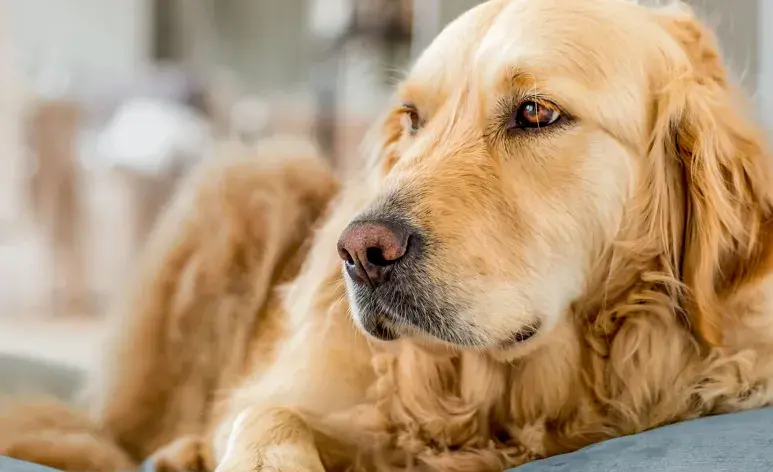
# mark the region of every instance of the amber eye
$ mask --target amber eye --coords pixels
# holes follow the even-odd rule
[[[508,130],[540,128],[546,127],[556,123],[561,117],[561,113],[554,107],[548,104],[539,103],[535,101],[528,101],[523,103],[519,106],[508,124]]]
[[[421,127],[421,122],[419,114],[415,106],[410,104],[403,105],[401,121],[403,128],[408,130],[412,134],[416,133]]]

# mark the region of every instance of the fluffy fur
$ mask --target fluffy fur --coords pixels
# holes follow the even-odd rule
[[[761,135],[726,76],[713,35],[685,8],[651,9],[620,0],[492,0],[461,16],[436,39],[398,90],[395,105],[374,130],[368,171],[339,192],[330,172],[314,157],[220,162],[201,170],[184,185],[156,232],[132,295],[126,300],[104,380],[93,395],[99,427],[136,461],[153,454],[167,469],[264,470],[379,470],[494,471],[684,419],[763,406],[773,401],[773,288],[770,228],[773,185],[769,155]],[[387,215],[409,221],[427,243],[419,265],[401,265],[402,298],[369,298],[343,276],[334,245],[352,219]],[[506,124],[521,102],[531,99],[544,100],[560,108],[565,119],[545,129],[509,132]],[[388,328],[401,339],[387,343],[374,341],[355,328],[381,310],[392,315]],[[537,332],[526,341],[515,336],[526,327]]]

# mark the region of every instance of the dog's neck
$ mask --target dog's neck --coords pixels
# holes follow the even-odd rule
[[[643,258],[640,253],[610,251],[605,254],[607,271],[595,274],[586,296],[574,303],[562,321],[529,348],[510,358],[501,358],[500,353],[434,351],[425,349],[408,340],[399,341],[387,355],[390,367],[380,379],[376,401],[402,440],[423,444],[422,437],[440,438],[424,447],[456,447],[462,444],[486,448],[495,442],[497,453],[522,454],[527,458],[563,453],[615,436],[635,433],[674,421],[724,411],[746,382],[755,381],[756,371],[741,372],[737,369],[763,348],[770,350],[773,345],[773,274],[752,279],[722,297],[733,335],[725,340],[734,347],[706,347],[691,328],[678,282],[664,274],[662,257]],[[714,390],[701,388],[707,382],[723,386]],[[727,396],[715,396],[714,392],[726,392]]]

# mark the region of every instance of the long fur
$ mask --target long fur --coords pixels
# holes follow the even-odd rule
[[[247,470],[369,470],[494,471],[686,419],[765,406],[773,401],[773,319],[770,228],[773,185],[769,151],[726,75],[713,35],[685,8],[649,9],[618,0],[493,0],[454,21],[427,51],[397,94],[425,111],[421,130],[406,131],[404,105],[397,104],[372,131],[367,171],[340,190],[328,169],[314,156],[224,161],[203,168],[184,184],[157,230],[123,311],[106,370],[92,397],[99,431],[138,461],[151,455],[169,471],[197,467],[225,472]],[[359,332],[351,321],[367,315],[342,274],[334,243],[353,217],[398,211],[432,239],[413,301],[428,313],[444,304],[444,335],[477,343],[463,348],[414,331],[391,343],[375,342]],[[570,127],[524,137],[507,137],[486,119],[502,90],[555,91],[549,80],[569,75],[576,81],[559,82],[579,118]],[[502,343],[525,326],[538,327],[538,334],[524,343]],[[513,70],[511,54],[541,58]],[[41,458],[29,448],[16,449],[18,457]],[[512,20],[531,34],[517,39]],[[525,28],[548,25],[546,34]]]

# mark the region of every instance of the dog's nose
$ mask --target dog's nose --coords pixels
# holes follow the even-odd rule
[[[411,234],[405,226],[399,223],[382,221],[352,222],[343,232],[338,242],[338,253],[345,263],[347,271],[355,283],[368,285],[372,288],[376,288],[389,280],[394,264],[406,255]]]

